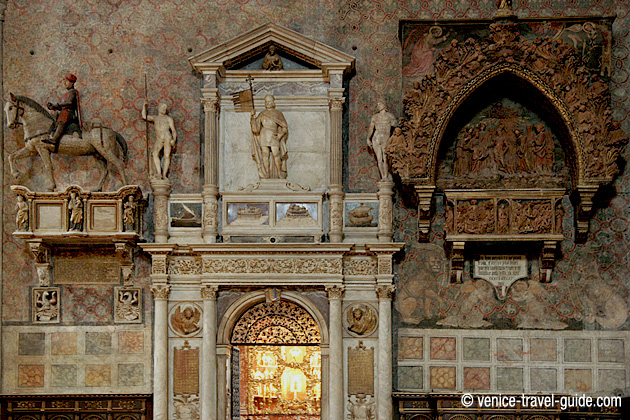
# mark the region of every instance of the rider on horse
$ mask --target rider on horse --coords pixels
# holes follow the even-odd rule
[[[53,104],[49,101],[46,108],[60,111],[57,117],[56,122],[51,129],[51,133],[55,132],[50,139],[43,140],[45,143],[54,144],[54,153],[58,152],[61,137],[66,134],[72,134],[78,132],[81,137],[81,124],[79,98],[79,93],[75,90],[74,85],[77,80],[76,76],[72,74],[66,74],[63,81],[67,90],[62,99],[58,104]]]

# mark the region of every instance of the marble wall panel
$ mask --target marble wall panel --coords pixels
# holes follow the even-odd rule
[[[141,386],[144,382],[144,364],[118,364],[118,386]]]
[[[19,355],[28,355],[32,356],[45,354],[45,333],[19,333],[18,352]]]
[[[490,338],[466,338],[466,336],[463,340],[463,359],[473,361],[490,361]]]
[[[496,374],[497,390],[502,392],[509,391],[521,391],[524,389],[523,374],[523,368],[497,367],[496,370]]]
[[[430,369],[430,381],[432,389],[448,389],[452,390],[456,388],[456,368],[447,366],[432,366]]]
[[[490,390],[490,368],[484,367],[464,367],[464,388],[468,390]]]
[[[557,359],[557,340],[550,338],[533,338],[530,342],[530,357],[532,361],[548,361],[555,362]]]
[[[497,341],[497,359],[503,361],[518,361],[523,360],[523,339],[502,338],[498,338]]]
[[[587,392],[592,391],[592,387],[593,373],[591,369],[565,369],[564,373],[565,379],[564,386],[566,391],[581,392]]]
[[[51,355],[77,355],[77,332],[59,332],[57,333],[51,333]]]
[[[77,376],[78,368],[76,365],[68,364],[52,364],[51,367],[51,387],[77,387]]]
[[[38,365],[30,364],[25,365],[18,365],[18,377],[17,381],[18,387],[25,388],[39,388],[44,387],[44,370],[45,366],[40,364]]]
[[[85,354],[90,355],[106,355],[111,354],[112,350],[112,337],[111,333],[107,332],[86,332],[85,350]]]
[[[591,340],[581,339],[564,339],[564,362],[591,362]]]
[[[625,359],[625,348],[623,340],[607,339],[598,339],[598,362],[614,362],[623,363]]]
[[[530,372],[531,390],[537,392],[551,392],[557,390],[557,369],[553,368],[531,368]]]
[[[126,331],[118,333],[118,352],[122,354],[140,354],[144,352],[144,341],[145,339],[143,331]]]
[[[419,366],[404,366],[398,368],[398,389],[414,389],[421,390],[423,387],[423,367]]]
[[[111,386],[111,366],[108,364],[89,364],[85,366],[85,387],[107,387]]]
[[[433,360],[456,360],[456,342],[455,338],[445,337],[431,337],[430,342],[430,358]]]
[[[423,359],[423,337],[403,337],[405,336],[399,338],[398,357],[402,359]]]
[[[598,390],[610,392],[618,396],[618,393],[626,388],[627,381],[626,380],[626,371],[619,369],[599,369],[598,372],[599,383]]]

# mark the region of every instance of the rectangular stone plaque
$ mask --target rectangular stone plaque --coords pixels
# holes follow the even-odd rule
[[[91,204],[90,207],[91,223],[90,230],[101,231],[114,232],[118,230],[118,224],[117,203],[112,203],[110,204]]]
[[[63,209],[61,204],[37,204],[36,208],[37,220],[37,229],[42,230],[63,230]]]
[[[182,349],[174,348],[174,366],[173,389],[173,395],[194,394],[199,394],[199,348],[184,348]]]
[[[527,277],[527,258],[523,255],[481,255],[478,260],[474,262],[474,276],[480,278],[484,279],[493,284],[499,293],[499,297],[503,299],[508,289],[512,283],[519,279]]]
[[[97,249],[87,252],[72,248],[74,249],[56,249],[54,254],[53,277],[55,284],[120,284],[120,262],[113,253]]]
[[[374,395],[374,348],[365,349],[361,341],[356,349],[348,348],[348,393],[351,395],[361,394],[370,395]]]

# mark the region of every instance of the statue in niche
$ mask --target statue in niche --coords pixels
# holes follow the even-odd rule
[[[147,115],[147,106],[146,102],[143,106],[141,115],[143,119],[154,123],[156,138],[152,153],[155,172],[154,176],[158,179],[167,179],[171,158],[171,148],[174,147],[177,139],[177,133],[175,129],[173,117],[167,115],[168,109],[167,104],[161,103],[158,107],[158,115]],[[163,151],[163,168],[160,159],[160,155]]]
[[[124,203],[123,214],[123,222],[125,231],[135,231],[135,224],[137,204],[136,203],[133,195],[129,195]]]
[[[18,194],[17,198],[16,209],[16,219],[17,231],[28,231],[29,225],[29,207],[24,196]]]
[[[83,229],[83,200],[79,197],[75,191],[70,191],[70,197],[68,202],[69,220],[69,231],[81,232]]]
[[[275,99],[273,95],[268,95],[264,97],[265,103],[265,110],[256,115],[255,108],[251,112],[251,128],[253,136],[252,145],[252,156],[257,165],[260,179],[287,179],[287,158],[288,156],[286,143],[289,135],[288,126],[284,114],[280,111],[275,109]]]
[[[375,330],[377,322],[376,314],[374,312],[369,306],[362,304],[358,304],[349,308],[346,315],[348,324],[348,329],[349,331],[361,336],[370,334]]]
[[[498,204],[497,213],[497,234],[506,234],[510,233],[510,224],[509,220],[510,218],[509,211],[510,213],[509,203],[506,201],[502,201]]]
[[[181,335],[186,336],[193,334],[199,331],[201,327],[199,325],[201,314],[198,308],[191,306],[185,306],[182,312],[182,306],[179,305],[171,317],[171,324],[174,330]]]
[[[271,45],[268,51],[263,60],[262,67],[263,70],[283,70],[283,63],[281,58],[276,52],[276,47],[273,45]]]
[[[388,112],[385,104],[379,101],[376,105],[377,113],[371,117],[370,125],[368,131],[367,143],[372,149],[376,157],[377,162],[381,178],[381,180],[386,180],[391,178],[387,162],[386,149],[388,141],[392,133],[392,130],[397,124],[396,118],[392,113]]]
[[[558,200],[555,207],[555,233],[561,234],[563,231],[564,210],[564,206],[562,200]]]

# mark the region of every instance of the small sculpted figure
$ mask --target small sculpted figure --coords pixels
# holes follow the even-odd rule
[[[269,49],[263,60],[262,67],[263,70],[283,70],[283,63],[281,58],[276,52],[276,47],[272,45]]]
[[[59,103],[55,104],[48,102],[46,108],[57,111],[60,111],[56,119],[52,136],[48,139],[44,139],[43,142],[55,145],[53,153],[58,153],[60,140],[63,135],[77,132],[80,137],[81,131],[79,113],[79,96],[74,86],[77,80],[76,76],[72,74],[66,74],[63,80],[64,85],[67,90]]]
[[[182,335],[189,335],[197,332],[200,328],[199,324],[201,313],[197,308],[187,306],[182,310],[181,306],[177,308],[171,318],[171,324],[174,330]]]
[[[366,335],[371,333],[375,329],[377,320],[375,315],[371,309],[365,305],[358,305],[349,309],[347,314],[348,330],[358,335]]]
[[[68,209],[70,214],[69,221],[69,230],[79,232],[83,230],[83,203],[80,197],[78,197],[76,192],[72,191],[70,194],[70,198],[68,204]]]
[[[135,217],[137,206],[134,199],[133,195],[129,195],[127,200],[124,204],[123,217],[124,231],[135,231]]]
[[[142,118],[150,122],[154,122],[156,137],[155,145],[152,152],[152,156],[155,167],[155,176],[159,179],[167,179],[171,158],[171,148],[175,145],[177,138],[177,133],[175,129],[173,118],[167,115],[168,108],[165,103],[161,103],[158,107],[158,115],[147,115],[146,102],[142,110]],[[160,154],[163,152],[164,162],[163,169],[160,160]]]
[[[256,117],[256,111],[252,109],[250,123],[253,136],[252,145],[252,156],[257,165],[260,179],[287,179],[287,149],[286,142],[289,134],[287,122],[282,112],[275,108],[275,99],[273,95],[267,95],[265,98],[265,110],[261,112]]]
[[[386,105],[382,102],[376,102],[377,113],[372,116],[368,132],[367,143],[372,149],[376,157],[381,179],[385,180],[390,177],[386,153],[385,153],[388,141],[392,133],[392,129],[397,126],[397,122],[395,116],[391,113],[387,111]]]
[[[16,212],[16,223],[18,231],[28,231],[29,220],[29,211],[28,204],[25,199],[23,195],[17,195]]]

